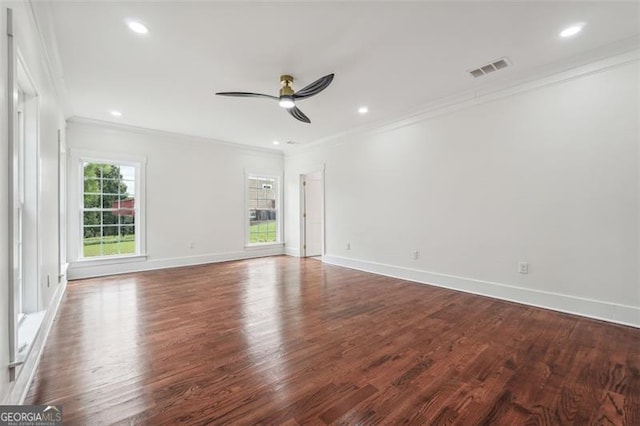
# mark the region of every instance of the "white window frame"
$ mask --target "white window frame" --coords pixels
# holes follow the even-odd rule
[[[71,149],[70,154],[72,166],[75,170],[71,173],[74,187],[69,194],[69,202],[77,212],[77,219],[70,222],[73,228],[70,244],[70,258],[85,264],[99,264],[120,263],[139,260],[146,258],[146,165],[147,161],[146,157],[134,157],[122,154]],[[84,166],[87,162],[135,167],[135,213],[136,217],[135,224],[135,231],[136,253],[130,254],[84,257],[83,252],[83,220]],[[71,213],[70,217],[76,216]]]
[[[9,204],[10,223],[9,236],[10,244],[9,263],[11,271],[9,277],[11,283],[9,287],[9,358],[11,362],[25,359],[31,349],[42,320],[40,315],[32,315],[42,311],[41,289],[42,263],[42,247],[39,236],[40,224],[43,215],[40,209],[41,186],[40,181],[40,99],[37,87],[20,50],[13,39],[13,34],[9,34],[9,59],[8,92],[12,95],[9,104],[8,136],[9,152]],[[16,372],[12,367],[9,380],[14,381],[16,377]],[[12,9],[7,9],[8,21],[12,20]]]
[[[258,248],[270,246],[280,246],[284,244],[283,231],[283,210],[282,187],[282,174],[277,172],[269,171],[249,170],[245,170],[245,174],[243,183],[244,187],[245,200],[243,213],[245,234],[244,239],[245,248]],[[261,178],[274,179],[276,186],[276,242],[250,243],[250,229],[249,206],[249,194],[248,185],[250,177],[257,178]]]

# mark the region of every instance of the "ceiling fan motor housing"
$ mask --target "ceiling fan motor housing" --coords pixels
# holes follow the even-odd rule
[[[293,89],[292,88],[293,80],[294,80],[292,76],[288,75],[281,75],[280,79],[281,85],[280,93],[280,97],[286,96],[287,97],[292,97],[294,93]]]

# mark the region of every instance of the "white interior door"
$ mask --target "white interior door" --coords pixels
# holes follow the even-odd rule
[[[320,171],[315,173],[304,176],[304,209],[303,214],[305,238],[305,257],[316,256],[322,255],[322,175]]]

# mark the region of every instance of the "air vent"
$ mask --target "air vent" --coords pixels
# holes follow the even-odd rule
[[[475,78],[481,77],[485,75],[505,68],[510,65],[509,59],[505,57],[497,60],[491,63],[477,68],[469,71],[468,72]]]
[[[292,141],[288,141],[285,143],[290,144],[298,144],[298,142]]]

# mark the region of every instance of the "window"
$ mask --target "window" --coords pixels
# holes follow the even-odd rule
[[[10,193],[8,200],[11,219],[9,230],[9,238],[11,242],[9,261],[12,266],[9,277],[12,283],[9,288],[10,313],[9,320],[9,355],[11,361],[23,360],[27,355],[44,317],[41,295],[44,272],[39,254],[42,248],[38,236],[38,223],[42,215],[38,205],[41,194],[38,146],[39,124],[38,125],[39,99],[37,90],[19,51],[10,39],[9,46],[9,64],[8,89],[12,95],[12,100],[8,106],[9,114],[8,127],[9,149],[9,186]],[[15,370],[10,373],[15,380]],[[12,19],[9,13],[8,20]]]
[[[81,232],[82,240],[80,257],[85,258],[128,256],[141,254],[140,239],[140,216],[141,210],[138,196],[140,187],[140,166],[135,164],[98,161],[81,160],[83,185],[82,196]]]
[[[280,243],[279,192],[279,178],[275,176],[256,175],[248,174],[247,179],[248,232],[248,245]]]

